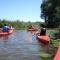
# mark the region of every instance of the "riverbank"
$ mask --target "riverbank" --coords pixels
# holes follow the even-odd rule
[[[46,47],[46,51],[44,53],[43,52],[41,57],[44,59],[42,60],[53,60],[57,51],[58,48],[57,48],[59,44],[60,40],[59,36],[60,38],[59,30],[57,29],[48,29],[47,32],[48,36],[49,35],[51,39],[50,44]]]

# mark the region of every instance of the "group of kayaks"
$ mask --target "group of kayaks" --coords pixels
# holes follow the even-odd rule
[[[36,34],[38,40],[43,43],[45,44],[49,44],[50,40],[50,37],[48,35],[44,35],[40,36],[40,34]],[[14,28],[10,28],[9,32],[0,32],[0,36],[4,36],[12,34],[14,32]],[[53,60],[60,60],[60,44],[59,44],[57,52]],[[27,29],[27,31],[38,31],[38,29]]]
[[[50,37],[47,35],[40,36],[40,34],[37,34],[36,36],[38,40],[44,44],[49,44],[50,42]],[[55,55],[53,60],[60,60],[60,45],[59,43],[58,49],[56,55]],[[28,29],[28,31],[36,31],[38,30],[32,29]]]
[[[45,44],[49,44],[50,40],[50,37],[48,35],[44,35],[40,36],[40,34],[36,34],[38,40],[43,43]],[[12,34],[14,32],[14,28],[12,28],[8,31],[10,32],[0,32],[0,36],[4,36]],[[57,52],[53,60],[60,60],[60,44],[59,44]],[[26,29],[29,31],[38,31],[38,29]]]
[[[43,35],[41,36],[38,34],[36,35],[38,40],[43,43],[46,44],[48,44],[50,41],[50,39],[48,35]],[[38,31],[38,29],[33,28],[35,29],[32,28],[27,30],[30,31]]]
[[[6,36],[12,34],[14,32],[14,28],[10,28],[9,32],[0,32],[0,36]]]

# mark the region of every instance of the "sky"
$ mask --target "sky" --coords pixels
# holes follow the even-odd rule
[[[5,19],[13,21],[18,20],[27,22],[30,21],[32,22],[41,21],[43,22],[43,18],[42,20],[40,16],[41,14],[41,10],[40,5],[41,7],[42,0],[0,0],[0,19]]]

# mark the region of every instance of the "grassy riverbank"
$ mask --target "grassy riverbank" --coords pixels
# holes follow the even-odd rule
[[[58,30],[56,29],[54,30],[49,30],[46,32],[50,35],[51,39],[50,43],[46,48],[46,52],[45,49],[44,50],[45,52],[41,53],[40,56],[43,60],[53,60],[58,48],[57,48],[59,44],[60,40],[59,36],[60,38],[60,32],[58,28]]]
[[[15,21],[10,21],[4,20],[0,20],[0,26],[3,26],[6,22],[7,25],[11,25],[12,26],[16,29],[25,29],[29,27],[31,25],[36,26],[36,27],[41,23],[43,22],[25,22],[17,20]]]

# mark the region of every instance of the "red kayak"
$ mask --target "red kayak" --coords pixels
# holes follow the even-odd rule
[[[60,60],[60,46],[59,44],[57,52],[54,58],[54,60]]]
[[[27,29],[27,31],[37,31],[39,29],[29,28],[31,29]]]
[[[9,35],[13,33],[14,29],[10,29],[9,32],[0,32],[0,36],[4,36]]]
[[[50,41],[50,39],[48,35],[43,36],[37,35],[38,40],[43,43],[46,44],[48,44]]]

